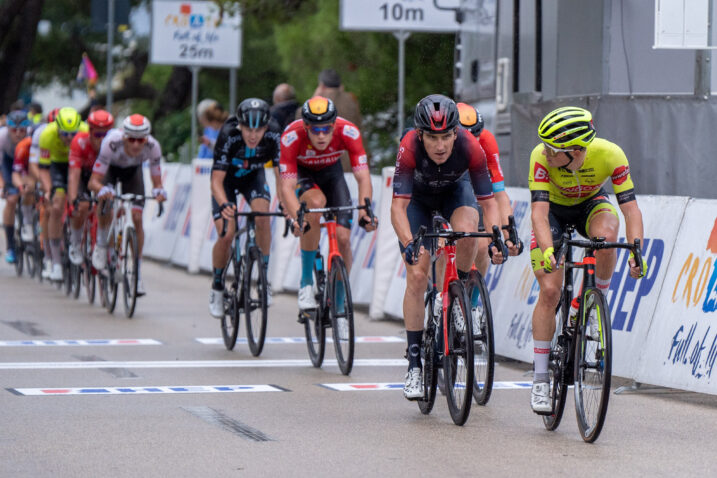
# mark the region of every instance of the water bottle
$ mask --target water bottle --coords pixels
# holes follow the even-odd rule
[[[569,323],[571,328],[574,328],[576,324],[577,320],[577,316],[580,303],[578,297],[574,297],[576,298],[573,298],[569,312]]]

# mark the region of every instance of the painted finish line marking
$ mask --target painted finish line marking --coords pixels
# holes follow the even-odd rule
[[[150,394],[175,394],[198,393],[237,393],[260,392],[284,392],[289,390],[273,385],[217,385],[213,386],[160,386],[138,387],[89,387],[67,388],[8,388],[7,390],[17,395],[28,396],[54,396],[77,395],[127,395]]]
[[[351,391],[376,391],[399,390],[403,390],[404,386],[404,383],[335,383],[333,384],[320,384],[320,386],[333,390],[342,392]],[[532,382],[494,382],[493,387],[494,390],[507,389],[515,390],[520,389],[530,389],[532,386]]]
[[[405,339],[395,336],[359,336],[361,337],[355,337],[355,343],[405,343]],[[267,337],[264,343],[271,344],[305,344],[306,340],[305,337]],[[222,337],[210,337],[206,338],[196,338],[195,340],[199,343],[206,345],[223,345],[224,343]],[[236,343],[243,344],[247,344],[247,337],[239,337]],[[327,337],[327,343],[333,343],[332,337]]]
[[[120,368],[132,369],[149,368],[263,368],[286,367],[312,367],[310,360],[242,360],[168,361],[120,361],[68,362],[0,362],[0,370],[33,370],[56,369],[97,369]],[[354,366],[379,367],[405,367],[407,363],[405,359],[354,359]],[[337,362],[333,360],[326,360],[323,367],[338,367]]]
[[[162,342],[154,339],[95,339],[87,340],[60,339],[56,340],[22,340],[0,341],[0,347],[44,346],[116,346],[139,345],[162,345]]]

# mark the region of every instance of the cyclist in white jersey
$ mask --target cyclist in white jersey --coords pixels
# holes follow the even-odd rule
[[[157,140],[150,135],[151,125],[147,118],[137,113],[125,118],[122,129],[113,129],[109,131],[103,141],[89,181],[89,189],[95,193],[100,200],[98,207],[99,215],[97,241],[92,258],[93,266],[100,270],[107,266],[107,236],[112,216],[109,211],[105,215],[101,214],[104,201],[113,197],[115,192],[114,184],[122,182],[122,193],[145,194],[142,166],[143,161],[148,161],[153,190],[152,194],[160,203],[168,197],[162,185],[160,160],[161,156],[161,147]],[[134,201],[132,217],[137,234],[139,261],[137,296],[145,295],[141,272],[141,261],[144,236],[142,221],[142,212],[145,201]]]

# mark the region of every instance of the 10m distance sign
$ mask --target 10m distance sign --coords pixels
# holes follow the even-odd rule
[[[434,0],[341,0],[340,9],[340,26],[342,30],[395,31],[452,32],[459,30],[460,26],[456,21],[455,10],[437,8]],[[438,0],[439,7],[456,7],[459,2],[455,0]]]
[[[152,4],[151,62],[162,64],[234,68],[241,66],[241,15],[237,12],[228,13],[220,10],[216,3],[209,1],[160,1],[154,0]]]

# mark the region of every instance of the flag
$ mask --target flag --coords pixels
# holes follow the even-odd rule
[[[88,87],[92,87],[97,81],[98,76],[96,70],[89,57],[87,53],[83,53],[81,63],[79,67],[77,77],[77,81],[80,82],[87,81]]]

